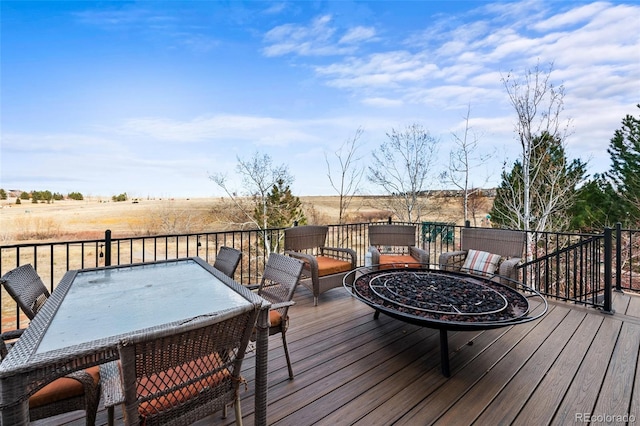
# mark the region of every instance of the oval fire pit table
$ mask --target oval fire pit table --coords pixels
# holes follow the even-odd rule
[[[380,312],[405,322],[440,330],[441,371],[444,376],[450,377],[448,340],[447,331],[469,331],[491,329],[525,323],[538,319],[546,313],[548,306],[545,298],[538,292],[518,282],[502,278],[513,286],[501,284],[490,279],[473,275],[430,269],[415,269],[411,268],[389,269],[374,271],[367,267],[354,270],[355,279],[351,280],[349,276],[344,277],[344,287],[356,298],[375,309],[374,318],[378,318]],[[530,315],[530,298],[538,298],[544,308],[535,315]]]

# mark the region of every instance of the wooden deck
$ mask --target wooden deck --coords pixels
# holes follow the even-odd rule
[[[596,310],[565,303],[550,302],[548,313],[536,322],[481,332],[449,332],[451,378],[444,378],[440,372],[438,331],[406,324],[382,315],[374,321],[372,310],[352,297],[343,289],[335,289],[322,295],[319,306],[313,307],[311,294],[301,287],[296,296],[297,304],[290,310],[291,322],[288,338],[296,378],[289,382],[279,336],[272,336],[270,341],[268,421],[270,425],[394,425],[461,424],[495,425],[504,424],[530,425],[586,423],[589,415],[594,423],[626,424],[626,420],[640,420],[640,296],[616,293],[614,297],[615,315],[605,314]],[[244,364],[244,377],[249,381],[241,402],[245,425],[253,424],[254,357],[250,354]],[[76,412],[36,424],[59,424],[84,425],[84,417]],[[195,424],[199,426],[214,424],[234,424],[233,410],[229,410],[229,417],[223,420],[219,413]],[[100,410],[97,424],[106,424],[106,411]]]

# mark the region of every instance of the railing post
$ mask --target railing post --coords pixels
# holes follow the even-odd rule
[[[465,220],[465,224],[464,227],[466,228],[470,228],[471,226],[470,222],[469,220]]]
[[[111,266],[111,231],[106,229],[105,234],[105,266]]]
[[[604,306],[603,308],[605,313],[614,313],[612,306],[612,263],[613,259],[612,252],[612,229],[609,227],[605,227],[604,232]]]
[[[622,276],[622,225],[619,221],[616,225],[616,284],[615,291],[622,292],[621,282]]]

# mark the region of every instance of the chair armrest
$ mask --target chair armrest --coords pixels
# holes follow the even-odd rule
[[[284,302],[275,303],[271,305],[270,310],[275,310],[286,307],[291,306],[295,304],[295,301],[282,301]]]
[[[522,258],[511,258],[505,260],[500,264],[499,269],[499,275],[518,281],[518,271],[516,267],[520,262]]]
[[[415,259],[422,265],[429,265],[430,261],[430,257],[429,253],[425,250],[417,247],[415,246],[411,246],[410,249],[410,255]]]
[[[22,335],[25,330],[26,329],[15,329],[17,330],[12,330],[4,332],[0,335],[0,338],[4,341],[9,340],[13,340],[17,339]]]
[[[305,268],[309,268],[313,269],[314,267],[317,272],[318,265],[317,260],[314,255],[309,254],[290,250],[288,250],[284,252],[284,254],[299,259],[305,263]]]
[[[246,288],[252,291],[257,290],[260,288],[260,284],[248,284],[246,285],[242,285]]]
[[[0,362],[7,355],[10,348],[5,341],[12,340],[17,340],[21,336],[25,329],[16,329],[18,330],[13,330],[5,332],[0,335]]]
[[[379,265],[380,263],[380,252],[378,248],[374,246],[370,246],[368,250],[371,253],[372,257],[371,262],[372,260],[372,265]]]
[[[321,254],[339,258],[345,260],[350,260],[353,268],[355,268],[357,255],[354,249],[348,248],[327,247],[323,247],[320,249]]]
[[[440,269],[447,270],[456,271],[460,269],[464,263],[464,259],[466,258],[467,251],[457,251],[441,253],[439,257],[439,265]]]

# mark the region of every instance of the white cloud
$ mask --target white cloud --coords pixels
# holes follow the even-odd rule
[[[347,32],[339,41],[340,44],[349,44],[358,42],[363,41],[367,41],[375,37],[376,33],[375,28],[369,27],[358,26],[347,31]]]
[[[603,2],[597,2],[574,8],[566,12],[555,15],[534,24],[532,28],[538,31],[548,31],[560,28],[562,29],[571,26],[588,21],[595,17],[610,7],[610,4]]]
[[[309,25],[293,24],[286,24],[275,27],[267,32],[263,38],[264,43],[263,54],[268,57],[275,57],[291,54],[303,56],[321,56],[348,55],[356,53],[359,43],[370,42],[376,38],[376,28],[364,26],[356,26],[344,29],[340,29],[335,26],[331,15],[324,15],[314,18]]]

